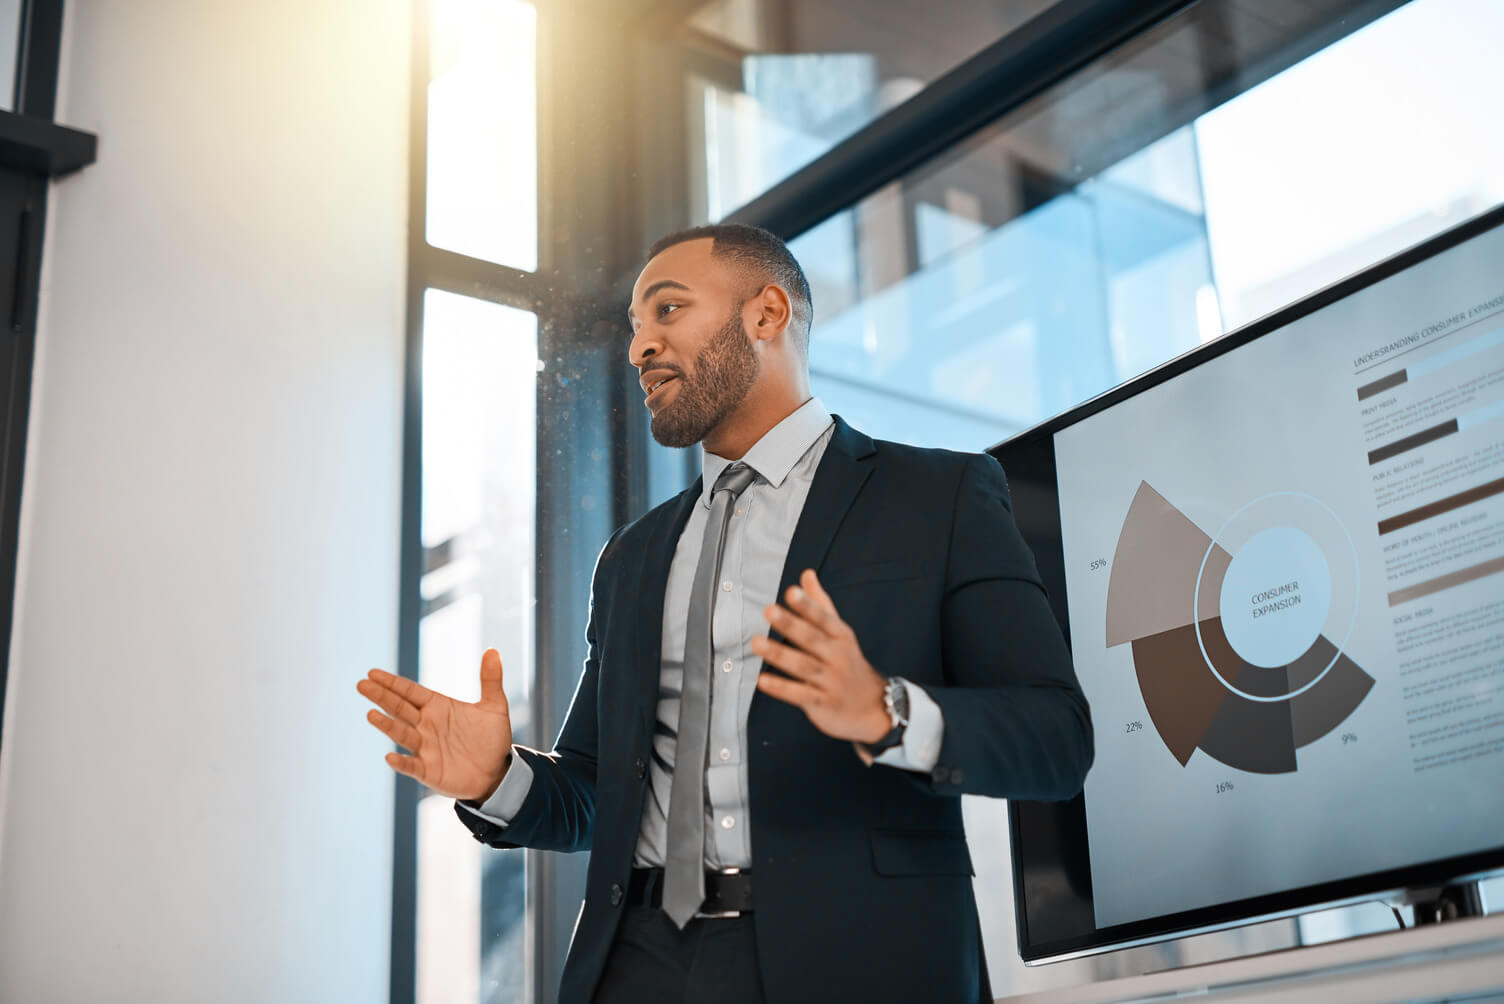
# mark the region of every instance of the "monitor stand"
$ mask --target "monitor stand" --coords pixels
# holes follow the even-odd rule
[[[1504,1000],[1504,914],[1465,918],[1460,911],[1444,922],[1427,921],[1407,930],[1395,930],[1169,970],[1003,997],[1005,1004],[1125,1004],[1136,1001],[1196,998],[1214,1000],[1387,1001]],[[1443,915],[1458,905],[1454,894],[1438,895],[1445,887],[1438,887],[1425,897],[1427,904],[1448,900],[1454,905],[1430,912],[1417,898],[1418,914]]]
[[[1414,926],[1420,927],[1484,915],[1480,881],[1472,881],[1439,886],[1421,887],[1405,890],[1391,900],[1391,906],[1412,906],[1414,914]]]

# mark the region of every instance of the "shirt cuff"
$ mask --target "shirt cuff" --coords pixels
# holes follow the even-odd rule
[[[502,827],[507,826],[520,810],[530,790],[533,779],[533,771],[527,760],[515,754],[515,747],[510,766],[502,781],[486,802],[479,806],[468,800],[459,800],[458,804],[470,812]]]
[[[932,771],[938,761],[943,739],[944,723],[939,705],[921,688],[905,678],[904,683],[909,702],[909,719],[902,742],[874,758],[859,744],[854,744],[859,757],[868,765],[874,762],[903,769],[926,773]]]

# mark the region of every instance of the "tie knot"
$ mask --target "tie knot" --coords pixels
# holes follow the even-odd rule
[[[756,479],[756,471],[745,464],[739,462],[730,465],[724,469],[715,484],[712,493],[712,498],[718,493],[724,491],[730,491],[734,500]]]

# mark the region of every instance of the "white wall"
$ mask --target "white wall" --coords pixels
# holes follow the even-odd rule
[[[387,1001],[393,775],[379,757],[391,746],[365,722],[355,683],[370,666],[394,668],[397,614],[410,3],[405,0],[259,0],[252,2],[69,0],[58,121],[99,135],[98,163],[52,186],[23,498],[16,606],[0,764],[0,1001]]]

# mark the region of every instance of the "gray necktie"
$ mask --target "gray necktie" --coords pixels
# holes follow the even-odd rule
[[[712,494],[712,505],[692,586],[686,634],[682,687],[669,806],[662,909],[681,930],[704,902],[704,794],[713,654],[712,621],[725,539],[732,506],[757,473],[742,463],[729,465],[718,478]]]

